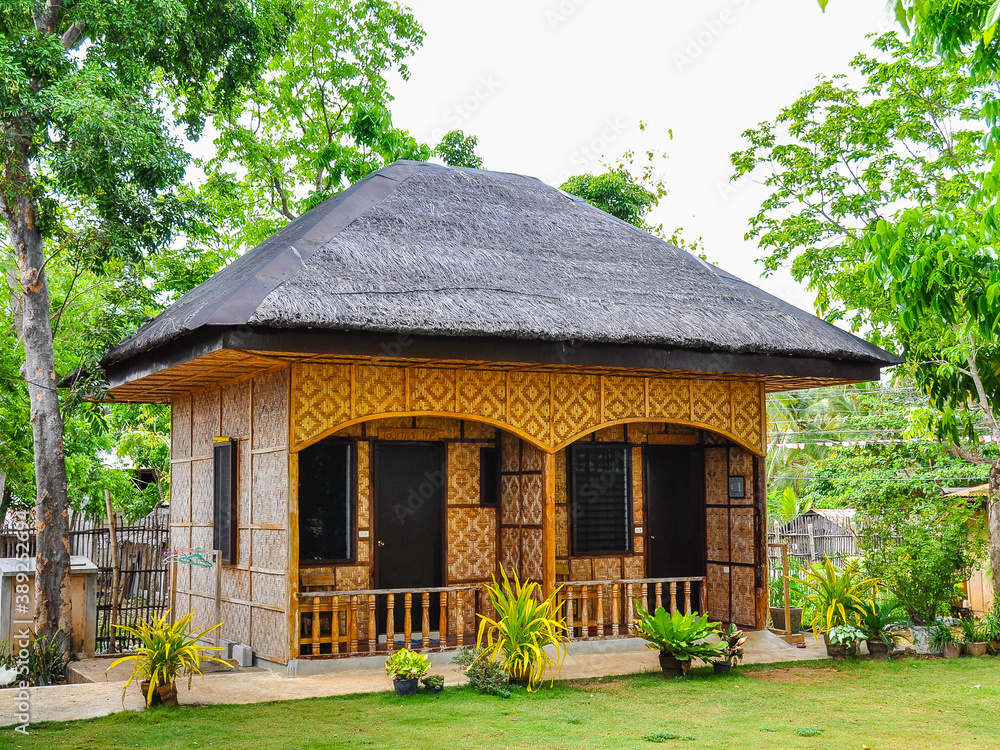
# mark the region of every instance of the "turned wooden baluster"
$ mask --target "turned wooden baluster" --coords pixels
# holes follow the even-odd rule
[[[618,582],[612,583],[612,636],[619,636],[620,605],[619,598],[620,593],[619,589],[620,585]]]
[[[648,610],[649,609],[648,588],[648,584],[644,582],[641,584],[640,591],[641,601],[644,608]]]
[[[340,597],[335,595],[332,599],[331,628],[332,653],[340,653],[340,621],[339,617],[340,611]]]
[[[670,582],[669,586],[670,604],[670,610],[672,615],[677,613],[677,608],[677,586],[676,582]]]
[[[350,598],[350,613],[351,621],[349,627],[350,640],[349,645],[349,653],[356,653],[358,650],[358,630],[359,626],[358,619],[358,596],[353,594]]]
[[[700,613],[704,614],[707,610],[707,592],[704,580],[699,582],[699,597]]]
[[[684,581],[684,593],[685,605],[684,614],[691,614],[691,581]]]
[[[368,599],[368,651],[373,653],[377,648],[377,629],[376,614],[376,596],[373,594],[369,594]]]
[[[581,593],[581,637],[585,640],[589,640],[589,586],[583,585]]]
[[[459,589],[456,593],[457,608],[456,606],[456,645],[459,646],[465,645],[466,639],[465,640],[464,603],[464,591]]]
[[[626,634],[631,635],[633,631],[634,617],[634,606],[633,587],[632,583],[626,583],[627,613]]]
[[[604,636],[604,612],[603,608],[604,590],[604,584],[598,584],[597,591],[597,618],[597,629],[596,633],[599,638]]]
[[[311,627],[312,655],[318,655],[320,652],[320,597],[314,597],[312,604],[312,623]]]
[[[566,611],[567,633],[568,637],[572,639],[575,637],[575,633],[573,611],[573,586],[566,586]]]
[[[394,649],[394,606],[395,594],[391,593],[387,595],[387,610],[386,637],[387,651],[391,653]]]
[[[655,593],[655,607],[658,608],[662,607],[662,582],[657,582],[654,587]]]
[[[448,592],[440,592],[440,608],[439,631],[439,648],[443,648],[447,646],[447,629],[448,625],[447,618],[448,596]]]
[[[429,612],[430,592],[424,592],[422,596],[422,648],[426,649],[430,646],[429,625]]]
[[[412,621],[412,593],[407,591],[404,595],[404,648],[411,649]]]

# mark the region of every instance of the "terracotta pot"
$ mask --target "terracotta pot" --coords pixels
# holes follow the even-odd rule
[[[942,652],[943,658],[958,658],[961,654],[960,644],[952,642],[954,643],[948,643],[943,646]]]
[[[176,682],[172,682],[166,685],[162,685],[157,688],[156,692],[159,696],[162,705],[174,707],[178,706]]]
[[[966,643],[966,653],[970,656],[982,656],[986,655],[987,649],[987,644],[984,640],[983,642],[970,642]]]
[[[659,663],[665,678],[675,678],[686,674],[690,667],[690,660],[683,660],[677,659],[672,653],[661,651],[659,655]]]
[[[881,640],[868,639],[866,642],[868,652],[871,658],[876,659],[889,659],[889,646]]]
[[[140,684],[140,688],[144,699],[149,707],[158,706],[162,703],[158,690],[154,690],[151,696],[149,696],[149,681],[142,681]]]
[[[993,639],[990,641],[990,645],[994,654],[1000,654],[1000,639]]]
[[[732,664],[728,661],[714,661],[713,666],[714,674],[719,675],[727,674],[731,672]]]
[[[803,609],[800,607],[790,607],[789,612],[790,626],[791,624],[790,632],[795,633],[801,632],[802,627],[802,617]],[[785,610],[783,606],[781,607],[770,607],[769,609],[773,627],[777,630],[785,630]]]
[[[395,690],[397,696],[403,697],[417,694],[419,681],[416,677],[412,679],[394,679],[393,682]]]

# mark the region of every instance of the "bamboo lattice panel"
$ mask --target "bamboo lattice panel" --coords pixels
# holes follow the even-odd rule
[[[617,422],[659,419],[704,427],[733,439],[758,454],[764,453],[763,383],[758,381],[713,379],[707,380],[654,377],[629,377],[565,372],[419,367],[372,364],[327,364],[309,362],[292,364],[292,420],[295,451],[354,422],[397,414],[451,416],[490,421],[546,451],[556,450],[593,431]]]

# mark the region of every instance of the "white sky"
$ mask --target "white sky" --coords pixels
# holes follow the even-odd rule
[[[569,175],[600,169],[600,159],[616,160],[626,149],[666,151],[669,157],[660,171],[671,191],[650,218],[668,231],[683,226],[685,238],[703,237],[708,257],[725,269],[811,311],[811,296],[786,275],[761,280],[756,243],[744,241],[748,218],[755,214],[767,192],[750,179],[731,185],[729,155],[742,147],[741,132],[769,118],[814,84],[816,75],[846,72],[851,57],[868,48],[865,35],[895,27],[883,0],[832,0],[824,15],[815,0],[511,0],[493,4],[474,0],[404,0],[427,31],[423,49],[410,61],[411,79],[394,85],[393,120],[420,140],[435,144],[443,133],[458,128],[479,138],[478,151],[489,169],[533,175],[556,187]],[[643,134],[637,127],[641,119],[649,125]]]

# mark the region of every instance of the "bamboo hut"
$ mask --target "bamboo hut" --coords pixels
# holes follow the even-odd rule
[[[702,612],[755,629],[766,625],[765,394],[772,391],[872,380],[897,358],[533,177],[399,161],[321,204],[206,281],[105,356],[111,396],[122,401],[171,403],[173,419],[170,519],[172,546],[220,550],[223,638],[253,646],[256,663],[296,673],[321,669],[336,657],[385,652],[403,644],[432,650],[472,641],[485,583],[502,568],[560,592],[574,640],[628,636],[634,600]],[[201,568],[178,566],[175,597],[178,611],[193,610],[204,625],[215,616],[212,576]]]

